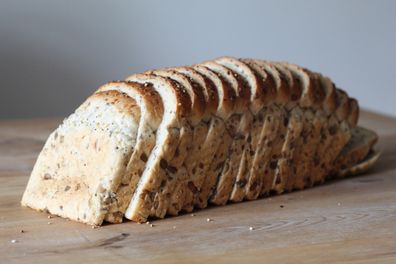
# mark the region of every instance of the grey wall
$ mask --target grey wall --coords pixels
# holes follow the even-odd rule
[[[359,99],[363,107],[390,114],[396,115],[396,77],[393,64],[396,58],[396,1],[319,1],[315,0],[293,1],[99,1],[60,1],[40,0],[8,1],[0,0],[0,118],[55,116],[64,116],[70,113],[99,85],[109,80],[120,79],[132,73],[159,67],[189,64],[223,55],[229,55],[291,61],[327,74],[340,86]]]

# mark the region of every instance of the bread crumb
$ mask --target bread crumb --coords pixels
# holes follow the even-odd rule
[[[53,224],[51,222],[47,222],[48,226],[49,225]]]
[[[25,230],[21,229],[23,230],[20,230],[20,233],[25,233]]]
[[[209,218],[208,217],[206,221],[208,222],[212,222],[213,220]]]
[[[150,224],[150,227],[154,227],[154,225],[152,224]]]
[[[12,241],[11,239],[11,243],[17,243],[17,240],[13,239]]]
[[[192,216],[192,217],[196,215],[193,213],[189,215]]]
[[[53,217],[50,215],[48,215],[47,218],[50,219]]]
[[[148,225],[151,223],[148,221],[145,223]]]
[[[253,231],[254,229],[251,225],[249,228],[250,231]]]

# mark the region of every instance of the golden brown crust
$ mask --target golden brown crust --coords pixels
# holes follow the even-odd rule
[[[196,70],[190,67],[174,67],[169,70],[173,70],[185,75],[188,79],[189,77],[191,84],[197,88],[195,89],[201,89],[205,98],[205,116],[216,113],[218,107],[219,101],[219,97],[217,91],[212,81],[204,75],[200,73]]]
[[[154,75],[150,74],[135,74],[127,77],[125,81],[131,81],[136,82],[143,83],[143,85],[149,85],[154,83],[152,82],[160,83],[169,88],[169,90],[172,94],[174,98],[175,102],[173,106],[173,111],[180,117],[186,117],[191,115],[192,107],[192,103],[190,98],[186,90],[181,86],[176,84],[172,79]]]
[[[263,106],[266,106],[273,103],[276,97],[276,84],[274,79],[272,75],[267,72],[264,68],[259,66],[254,60],[244,59],[239,59],[248,65],[252,70],[256,76],[257,80],[258,80],[259,86],[263,90],[261,91],[262,97],[262,102]]]
[[[194,86],[188,77],[178,72],[171,69],[164,70],[159,70],[149,71],[145,74],[152,74],[163,77],[172,79],[176,84],[180,88],[186,91],[190,97],[192,105],[192,114],[190,117],[194,124],[198,123],[202,119],[205,114],[205,109],[206,105],[205,98],[203,91],[201,87]]]
[[[350,110],[349,115],[347,120],[352,127],[353,125],[353,127],[357,125],[359,117],[359,107],[358,102],[357,100],[353,98],[349,98],[349,100]]]
[[[267,61],[259,60],[255,60],[249,59],[249,60],[254,62],[255,63],[265,71],[266,71],[269,76],[271,76],[275,83],[276,91],[276,96],[274,102],[275,103],[281,105],[285,105],[289,103],[290,103],[291,94],[290,93],[290,88],[286,79],[286,76],[282,73],[279,72],[273,64],[273,63]]]
[[[223,78],[234,91],[236,95],[234,103],[235,102],[234,111],[238,113],[243,113],[248,109],[250,102],[250,89],[244,84],[239,75],[228,68],[222,65],[212,61],[208,61],[198,64],[208,68],[217,74],[218,76]]]
[[[215,62],[220,64],[232,71],[239,82],[240,85],[245,92],[245,94],[250,94],[250,102],[249,107],[253,113],[256,113],[262,109],[265,94],[264,93],[262,78],[260,78],[258,74],[248,65],[242,61],[232,57],[221,57],[214,60]]]
[[[218,106],[216,114],[219,118],[227,119],[231,114],[232,116],[235,106],[236,95],[234,90],[230,86],[226,80],[220,75],[215,73],[215,72],[204,66],[200,65],[194,65],[191,67],[207,78],[211,86],[215,87],[219,100]]]
[[[316,73],[311,73],[315,75],[319,78],[320,81],[318,85],[321,85],[325,94],[324,100],[322,104],[322,107],[325,112],[329,115],[333,114],[337,107],[337,92],[333,84],[329,78],[320,74]]]
[[[150,120],[153,124],[153,126],[158,126],[162,118],[164,109],[163,108],[162,101],[158,93],[153,89],[152,85],[145,85],[134,82],[128,81],[112,81],[98,88],[97,92],[112,90],[115,90],[113,86],[119,86],[126,89],[130,90],[137,94],[137,96],[141,97],[147,109],[150,116],[149,122]]]
[[[348,96],[346,92],[338,88],[334,88],[336,89],[337,99],[337,106],[335,114],[338,120],[340,121],[347,120],[348,117],[350,112],[350,102]]]

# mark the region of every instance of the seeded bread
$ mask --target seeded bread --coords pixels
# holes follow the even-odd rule
[[[210,149],[208,156],[211,160],[206,168],[203,172],[204,176],[200,185],[200,188],[194,202],[196,207],[200,208],[204,208],[207,206],[209,197],[216,185],[218,178],[218,176],[222,169],[227,155],[228,149],[232,141],[232,139],[226,127],[226,121],[228,125],[232,123],[235,116],[231,117],[233,113],[236,94],[227,81],[219,74],[202,65],[194,65],[193,68],[202,75],[206,77],[215,88],[218,96],[218,105],[210,124],[209,129],[208,136],[205,142],[204,149]]]
[[[141,116],[137,136],[136,143],[121,183],[118,189],[115,193],[116,201],[105,217],[106,222],[118,223],[122,222],[125,211],[130,201],[144,169],[149,155],[154,147],[156,139],[156,133],[163,116],[163,112],[162,101],[159,95],[149,83],[143,85],[138,83],[117,81],[106,84],[100,87],[96,92],[111,91],[113,90],[125,93],[136,101],[140,108]]]
[[[235,92],[237,97],[235,104],[235,113],[231,118],[226,121],[226,128],[232,139],[232,143],[228,148],[228,157],[224,160],[224,164],[221,173],[218,178],[216,188],[212,194],[211,198],[211,202],[218,205],[227,203],[227,202],[230,197],[237,175],[241,159],[243,155],[243,151],[246,146],[246,141],[248,137],[251,124],[253,117],[251,113],[248,109],[250,98],[250,89],[244,84],[242,79],[237,73],[226,67],[216,62],[209,61],[202,64],[223,77],[229,84]]]
[[[135,144],[140,116],[140,110],[135,101],[126,95],[116,91],[96,93],[90,97],[50,135],[36,162],[22,200],[22,205],[41,210],[70,219],[94,225],[101,225],[105,216],[116,200],[115,194],[125,173],[130,156]]]
[[[253,115],[245,115],[244,120],[243,119],[246,132],[245,141],[245,146],[242,152],[242,155],[230,198],[231,201],[235,202],[242,201],[245,196],[245,187],[249,179],[251,170],[254,174],[259,171],[252,169],[254,157],[257,150],[257,146],[263,125],[265,112],[264,105],[268,91],[263,86],[263,81],[259,74],[252,67],[240,60],[230,57],[222,57],[215,60],[216,62],[233,71],[240,79],[240,84],[250,89],[250,102],[248,111],[250,111]]]
[[[334,171],[328,175],[334,175],[338,172],[344,171],[350,168],[364,160],[368,155],[377,141],[378,141],[378,137],[375,132],[369,130],[362,127],[355,127],[351,129],[351,138],[345,146],[335,161],[335,163],[333,166]],[[341,173],[341,176],[348,174],[346,173]]]
[[[118,223],[125,217],[141,223],[151,217],[160,218],[185,212],[190,212],[195,208],[205,208],[209,203],[221,205],[231,202],[256,199],[260,196],[307,188],[333,177],[342,177],[368,170],[379,156],[372,150],[377,138],[375,133],[356,126],[359,115],[359,107],[357,101],[335,86],[329,78],[293,64],[250,59],[238,59],[231,57],[222,57],[191,66],[156,70],[129,76],[126,81],[111,82],[103,86],[80,107],[51,135],[38,159],[21,204],[90,224],[100,225],[104,221]]]
[[[184,74],[172,69],[164,69],[147,72],[160,76],[166,77],[171,79],[181,86],[183,86],[190,98],[192,103],[192,111],[193,115],[189,116],[188,120],[191,127],[191,131],[183,134],[185,144],[179,147],[179,154],[176,161],[171,162],[175,168],[185,167],[185,172],[181,174],[168,183],[169,187],[174,192],[171,196],[167,210],[170,211],[178,211],[183,207],[183,203],[192,204],[194,191],[196,190],[195,181],[197,172],[196,168],[200,151],[198,149],[202,144],[206,137],[208,130],[208,124],[204,117],[206,113],[206,104],[204,90],[200,85]],[[192,206],[183,208],[187,211],[192,211]],[[189,157],[185,154],[192,153]]]
[[[136,74],[128,77],[126,80],[144,84],[149,83],[158,92],[162,100],[164,111],[163,119],[157,131],[155,146],[149,156],[144,170],[131,200],[125,213],[125,217],[131,220],[140,222],[145,221],[148,217],[153,215],[164,216],[169,205],[169,197],[162,199],[164,193],[172,193],[172,191],[166,188],[169,179],[175,178],[178,168],[168,163],[178,153],[177,150],[181,141],[181,135],[185,130],[190,131],[185,117],[191,115],[191,100],[184,88],[167,78],[157,76],[148,74]]]

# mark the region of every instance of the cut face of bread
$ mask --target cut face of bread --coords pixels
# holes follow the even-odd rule
[[[199,85],[200,84],[184,74],[172,69],[167,69],[165,70],[159,70],[151,71],[151,73],[160,76],[169,78],[184,87],[191,99],[193,115],[191,115],[188,119],[191,126],[191,131],[182,134],[185,143],[179,147],[179,151],[181,152],[173,166],[177,168],[184,167],[185,169],[183,173],[170,182],[168,184],[173,191],[170,201],[170,208],[167,210],[173,213],[182,209],[185,211],[192,211],[193,205],[194,194],[197,193],[197,182],[200,175],[198,173],[198,163],[201,151],[201,147],[208,133],[208,119],[205,108],[206,102],[204,92],[204,88]],[[186,154],[188,153],[192,153],[188,156]]]
[[[141,222],[146,221],[147,217],[152,216],[163,217],[169,205],[170,197],[166,193],[173,193],[168,188],[168,180],[176,177],[178,170],[174,163],[169,162],[176,156],[183,153],[178,153],[178,148],[184,143],[181,139],[185,130],[189,130],[185,117],[190,115],[191,111],[191,100],[184,89],[167,78],[152,75],[136,74],[128,77],[127,80],[143,84],[151,85],[161,97],[164,109],[164,113],[161,124],[157,130],[155,146],[148,157],[146,165],[129,205],[125,213],[125,217],[132,220]]]
[[[218,74],[228,82],[235,92],[239,100],[236,101],[236,111],[240,111],[241,115],[237,113],[230,118],[226,120],[226,128],[232,140],[232,143],[228,138],[226,142],[231,143],[229,147],[223,146],[226,150],[228,147],[228,156],[224,161],[220,175],[218,177],[218,181],[217,186],[211,197],[211,202],[217,204],[225,204],[228,200],[239,170],[240,164],[249,134],[251,124],[254,116],[248,111],[248,107],[250,99],[250,90],[249,88],[239,74],[220,64],[212,62],[206,62],[202,64]]]
[[[212,192],[216,187],[218,176],[223,168],[224,162],[227,156],[228,149],[232,141],[232,139],[226,128],[226,123],[231,124],[235,118],[235,116],[231,118],[233,111],[236,94],[227,81],[219,74],[202,65],[194,65],[193,68],[202,75],[206,77],[215,87],[219,99],[217,108],[212,118],[209,128],[208,135],[205,141],[203,148],[207,154],[208,164],[203,172],[204,176],[201,183],[197,195],[194,200],[194,205],[199,208],[205,208],[207,205],[209,197]]]
[[[379,157],[372,149],[378,138],[374,132],[358,127],[359,107],[358,102],[336,86],[329,78],[293,64],[251,59],[239,59],[231,57],[222,57],[187,67],[166,68],[129,76],[126,81],[116,81],[103,85],[51,134],[38,158],[22,200],[22,204],[85,223],[100,225],[104,221],[120,224],[125,217],[134,221],[143,222],[150,218],[160,218],[207,207],[209,203],[219,205],[246,200],[254,200],[261,196],[303,189],[323,182],[334,177],[343,177],[366,171]]]
[[[257,150],[257,146],[260,138],[260,133],[263,127],[265,114],[264,103],[267,99],[266,96],[269,96],[270,90],[264,88],[263,78],[254,68],[240,60],[230,57],[222,57],[215,60],[216,62],[233,71],[240,79],[240,83],[249,89],[250,89],[250,102],[249,111],[251,111],[252,115],[245,115],[241,121],[243,128],[240,130],[246,132],[244,147],[232,192],[230,198],[231,201],[242,201],[245,196],[245,187],[248,182],[250,177],[256,177],[256,175],[251,176],[251,173],[258,173],[258,170],[252,170],[252,166],[257,166],[257,164],[253,164],[254,157]]]
[[[156,142],[156,132],[162,120],[163,114],[162,100],[158,94],[151,85],[143,85],[138,83],[117,81],[109,83],[100,87],[96,92],[113,91],[118,91],[124,93],[134,99],[140,108],[141,117],[140,119],[135,146],[120,185],[118,189],[115,193],[116,201],[109,210],[105,217],[106,222],[121,223],[125,212],[125,211],[130,201],[144,169],[149,156]]]
[[[140,117],[140,110],[135,101],[126,95],[115,91],[97,93],[90,97],[51,134],[39,156],[31,175],[29,182],[22,199],[22,204],[38,210],[48,211],[53,214],[74,220],[94,225],[101,225],[106,214],[116,201],[115,193],[121,182],[132,151],[135,145]]]

